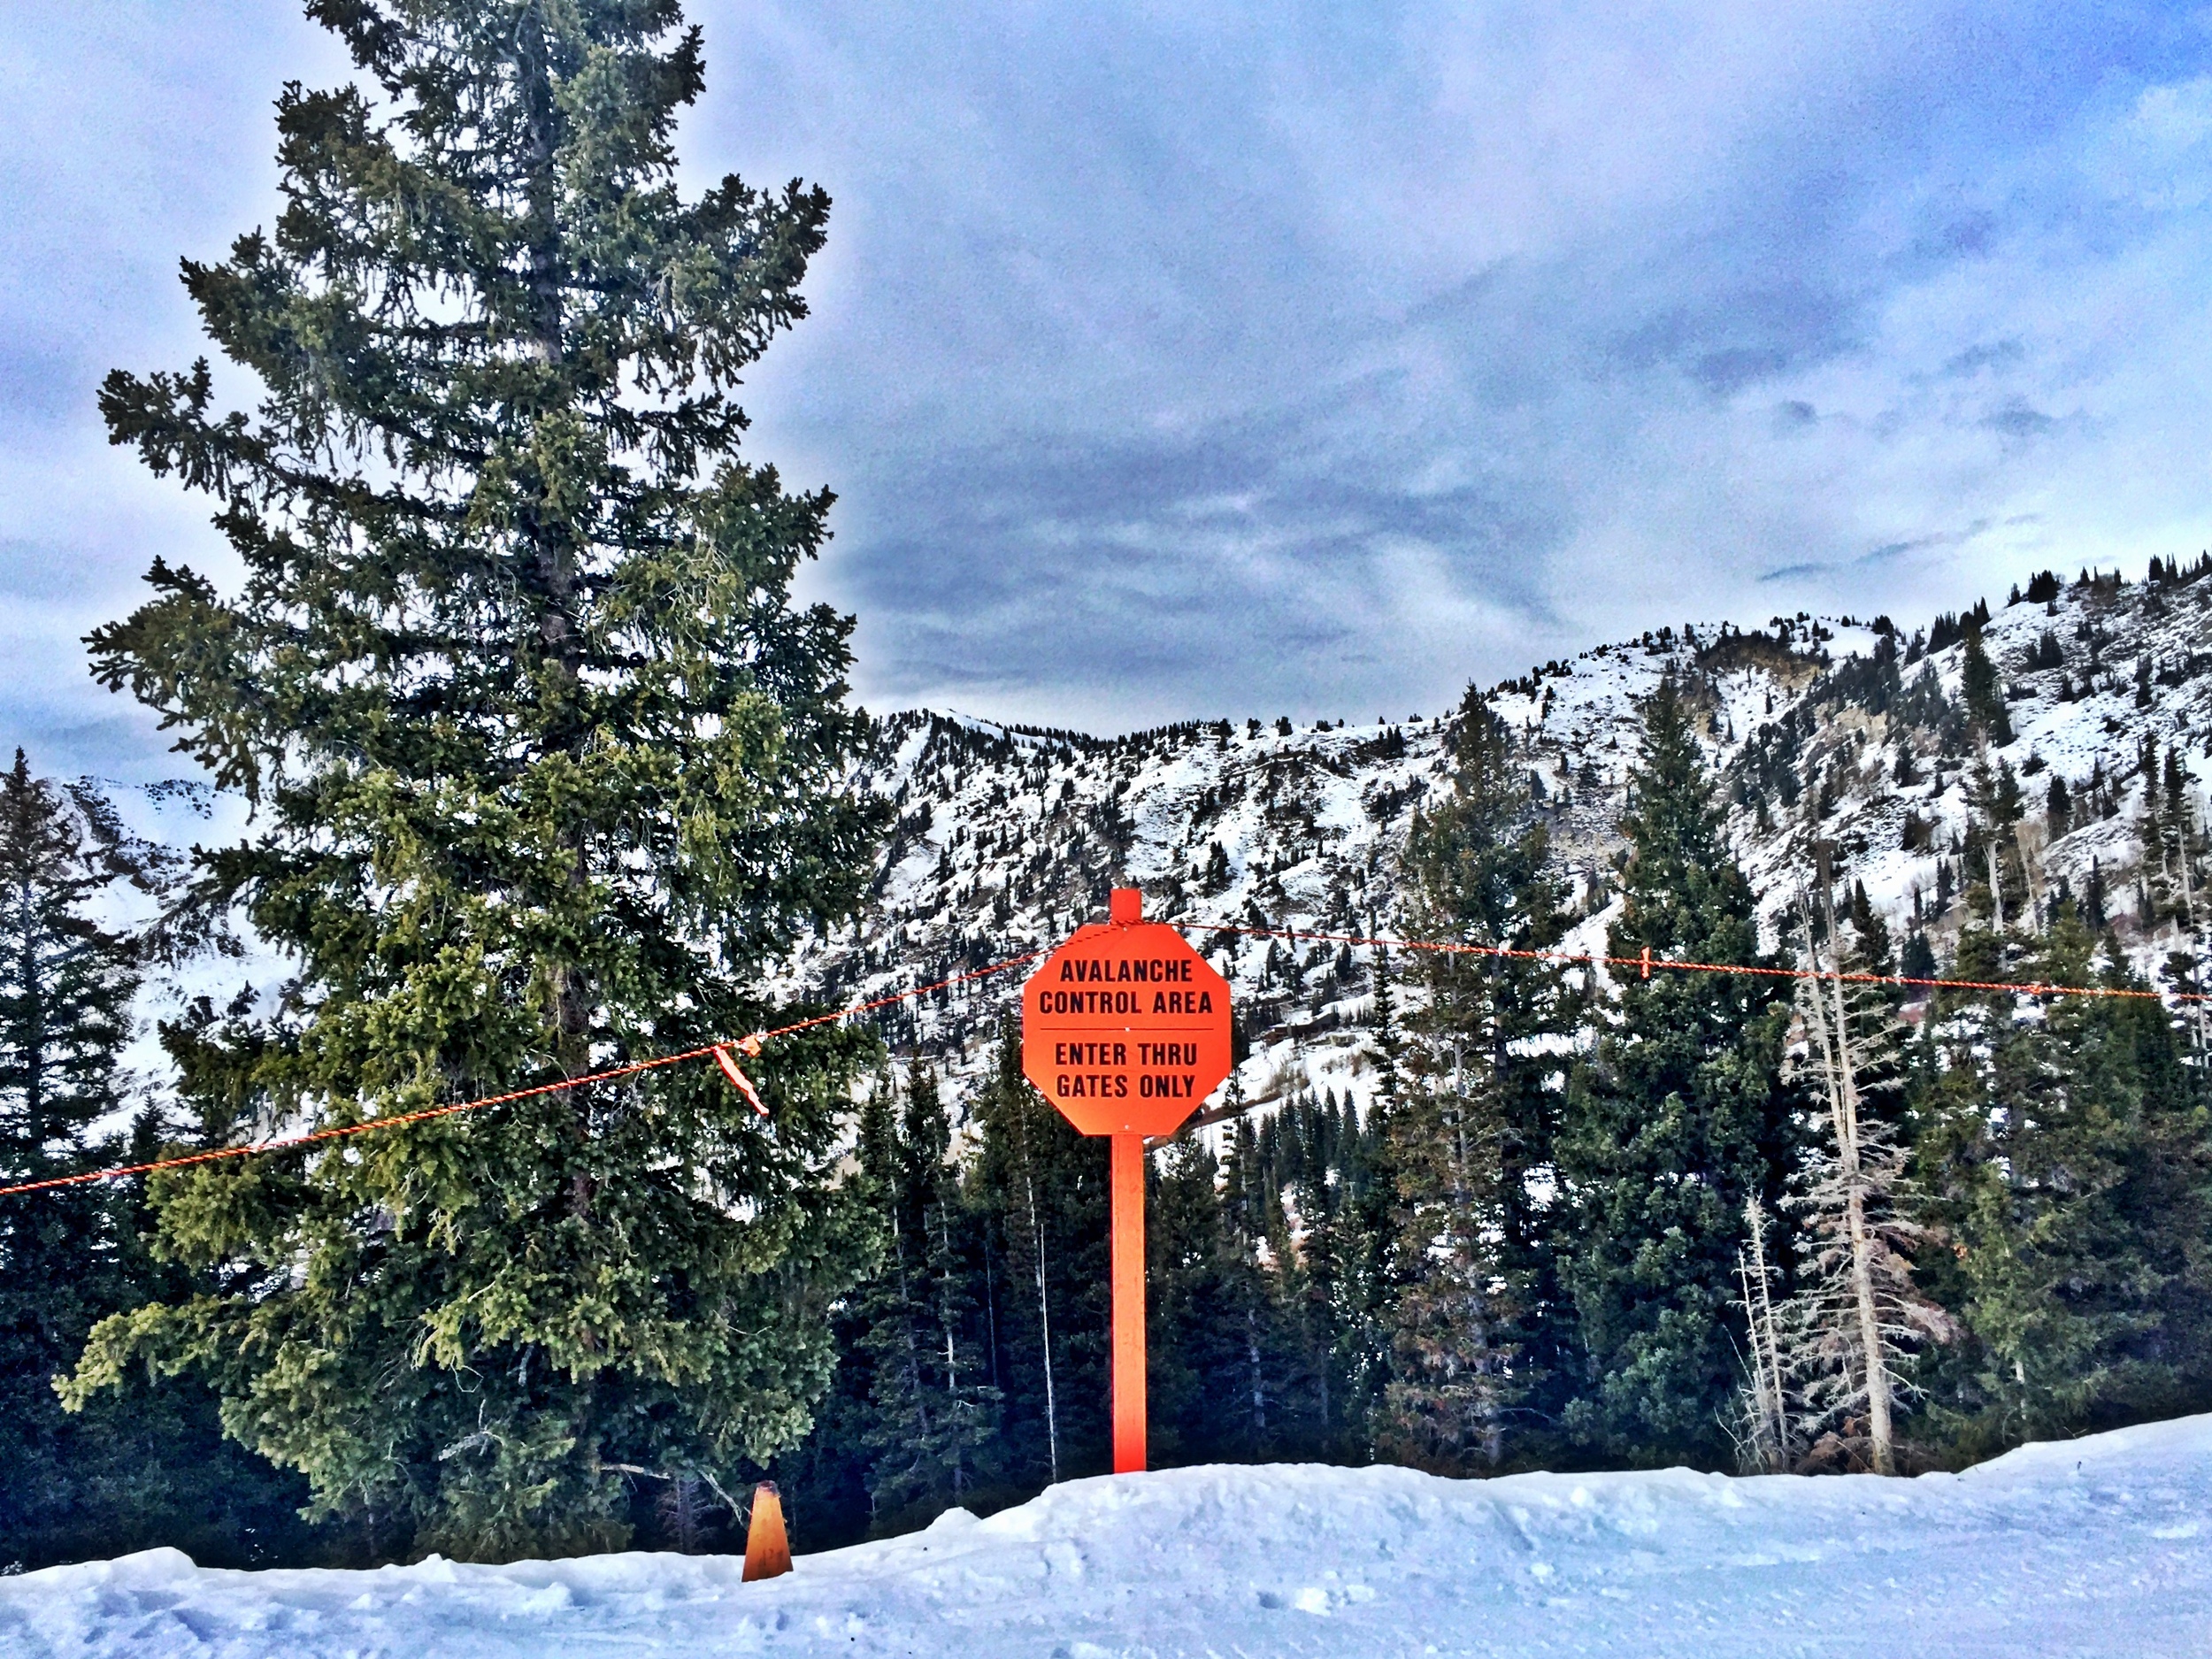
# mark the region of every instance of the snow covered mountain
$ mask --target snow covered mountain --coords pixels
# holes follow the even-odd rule
[[[800,1558],[789,1576],[742,1585],[740,1557],[633,1553],[491,1567],[430,1560],[370,1571],[207,1571],[170,1549],[0,1578],[0,1651],[26,1659],[330,1659],[407,1655],[477,1659],[552,1654],[934,1655],[1482,1655],[1632,1654],[1654,1659],[1866,1655],[2195,1655],[2212,1625],[2212,1419],[2199,1417],[2017,1450],[1960,1475],[1732,1478],[1677,1471],[1452,1480],[1395,1467],[1211,1466],[1072,1481],[983,1520],[955,1509],[921,1532]]]
[[[1731,833],[1771,924],[1809,880],[1817,840],[1902,939],[1918,928],[1942,956],[1960,921],[1961,860],[1974,785],[1963,680],[1971,630],[1996,672],[2013,738],[1985,757],[2024,803],[2008,911],[2096,895],[2130,954],[2153,967],[2183,942],[2193,862],[2171,838],[2147,845],[2146,803],[2177,787],[2200,829],[2212,692],[2212,559],[2185,569],[2155,563],[2147,579],[2037,577],[2026,595],[1907,634],[1885,619],[1774,618],[1763,630],[1671,626],[1501,683],[1485,699],[1519,739],[1536,801],[1584,918],[1566,949],[1602,950],[1626,775],[1639,744],[1638,702],[1671,672],[1692,696],[1729,803]],[[1448,716],[1295,726],[1286,718],[1196,721],[1107,740],[925,710],[889,716],[859,783],[889,799],[899,814],[861,920],[801,952],[791,987],[833,1000],[885,995],[1051,943],[1102,911],[1110,885],[1141,886],[1148,913],[1183,923],[1235,986],[1252,1049],[1237,1081],[1251,1102],[1302,1085],[1359,1099],[1372,1084],[1364,1033],[1373,1009],[1370,952],[1340,945],[1271,941],[1208,929],[1210,922],[1367,935],[1395,931],[1397,856],[1418,807],[1448,785]],[[934,1056],[956,1075],[978,1070],[1023,977],[1018,971],[945,993],[890,1017],[894,1048]],[[2062,818],[2052,817],[2052,779],[2064,780]]]

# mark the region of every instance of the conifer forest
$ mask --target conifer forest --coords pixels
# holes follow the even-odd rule
[[[679,181],[678,123],[705,85],[703,41],[672,1],[314,0],[358,84],[281,93],[277,216],[181,274],[213,359],[111,373],[98,394],[110,441],[214,515],[234,577],[151,554],[141,603],[86,636],[88,671],[174,740],[178,781],[135,792],[57,774],[27,743],[0,778],[0,1187],[25,1186],[535,1089],[500,1105],[264,1152],[0,1197],[0,1571],[175,1545],[204,1566],[330,1565],[743,1548],[743,1494],[772,1479],[802,1553],[918,1530],[956,1506],[983,1515],[1109,1467],[1108,1160],[1022,1074],[1018,967],[1136,886],[1234,987],[1236,1071],[1146,1163],[1151,1463],[1386,1464],[1471,1479],[1531,1470],[1916,1475],[2050,1440],[2212,1410],[2212,555],[2058,572],[1931,618],[1779,614],[1758,627],[1674,621],[1401,718],[1210,717],[1111,736],[856,703],[853,618],[805,596],[834,498],[790,483],[747,447],[739,380],[808,315],[804,283],[835,222],[821,187]],[[748,1098],[710,1063],[557,1085],[744,1039]]]

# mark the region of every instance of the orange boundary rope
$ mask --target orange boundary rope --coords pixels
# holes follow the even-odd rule
[[[1251,936],[1294,939],[1438,953],[1479,955],[1491,957],[1635,969],[1646,979],[1655,969],[1742,974],[1782,979],[1920,987],[2008,992],[2023,995],[2080,996],[2198,1002],[2212,1001],[2212,995],[2119,987],[2068,986],[2039,982],[1988,982],[1732,964],[1716,964],[1653,956],[1647,946],[1640,956],[1624,957],[1595,954],[1522,949],[1451,942],[1386,939],[1292,929],[1263,928],[1236,924],[1194,921],[1177,925],[1193,930],[1208,929]]]
[[[717,1056],[726,1045],[717,1043],[584,1075],[456,1103],[267,1141],[0,1187],[0,1198],[275,1151],[462,1113]],[[973,971],[771,1029],[754,1033],[736,1043],[744,1052],[754,1055],[765,1041],[922,996],[1018,966],[1048,953],[1044,947]]]
[[[964,973],[749,1035],[733,1044],[717,1043],[580,1076],[439,1107],[273,1140],[0,1187],[0,1198],[280,1150],[458,1114],[708,1057],[721,1059],[721,1049],[733,1045],[750,1056],[764,1041],[926,995],[956,985],[992,976],[1048,954],[1048,946]],[[1310,930],[1265,928],[1233,923],[1193,920],[1169,924],[1183,929],[1418,951],[1636,970],[1647,980],[1653,969],[1742,974],[1779,979],[2010,993],[2026,995],[2102,997],[2191,1003],[2212,1001],[2207,994],[2028,982],[1970,981],[1653,957],[1648,949],[1633,957],[1341,934]]]

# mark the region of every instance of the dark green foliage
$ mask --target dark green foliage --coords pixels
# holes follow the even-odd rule
[[[2025,799],[2008,763],[2001,759],[1993,770],[1985,755],[1978,756],[1969,772],[1969,798],[1971,810],[1962,848],[1963,886],[1968,914],[1976,921],[1994,927],[2001,913],[2007,926],[2022,922],[2028,895],[2025,867],[2017,837],[2012,828],[2025,817]],[[2002,945],[1994,946],[2001,957]]]
[[[1922,1105],[1921,1166],[1940,1233],[1928,1255],[1934,1286],[1964,1317],[1970,1340],[1935,1365],[1941,1410],[1969,1454],[2212,1406],[2212,1134],[2200,1071],[2185,1062],[2167,1012],[2154,1001],[2053,997],[2035,1021],[2016,1019],[2010,998],[1983,995],[1953,1005]],[[2097,941],[2067,908],[2024,969],[2043,982],[2139,988],[2139,982],[2100,963]]]
[[[1316,1370],[1300,1351],[1301,1310],[1285,1303],[1281,1279],[1261,1264],[1233,1196],[1225,1202],[1223,1177],[1229,1178],[1233,1195],[1245,1186],[1234,1155],[1226,1171],[1197,1138],[1189,1136],[1155,1156],[1148,1217],[1148,1401],[1152,1460],[1162,1466],[1224,1461],[1256,1461],[1311,1448],[1299,1431],[1312,1412],[1312,1391],[1293,1386],[1294,1379],[1311,1380]],[[1286,1228],[1277,1219],[1275,1238],[1286,1240]]]
[[[74,1417],[65,1416],[51,1379],[71,1369],[97,1319],[153,1297],[177,1301],[203,1286],[148,1257],[142,1237],[143,1180],[81,1185],[0,1200],[0,1571],[169,1543],[211,1564],[256,1565],[301,1554],[307,1541],[294,1513],[305,1490],[222,1440],[211,1396],[194,1383],[171,1383]],[[111,807],[88,787],[60,787],[34,777],[21,751],[0,782],[0,1185],[50,1179],[152,1156],[160,1133],[154,1113],[142,1107],[127,1133],[111,1126],[132,1105],[116,1056],[131,1032],[130,1005],[147,959],[144,941],[101,925],[92,913],[119,889],[155,898],[168,887],[172,859],[125,833]]]
[[[1729,1316],[1744,1199],[1755,1195],[1773,1211],[1791,1166],[1793,1098],[1778,1079],[1789,1008],[1773,982],[1745,975],[1657,972],[1622,986],[1617,1017],[1572,1085],[1558,1156],[1570,1216],[1560,1274],[1578,1313],[1588,1367],[1566,1412],[1567,1425],[1604,1456],[1643,1463],[1688,1460],[1719,1467],[1730,1452],[1720,1418],[1737,1379]],[[1626,909],[1609,937],[1612,956],[1761,964],[1751,893],[1724,839],[1710,787],[1677,686],[1666,680],[1647,704],[1644,755],[1633,778],[1633,805],[1624,823],[1632,850],[1622,879]]]
[[[871,1408],[861,1442],[870,1456],[867,1486],[875,1525],[894,1531],[964,1501],[994,1478],[1000,1390],[992,1380],[996,1359],[980,1283],[985,1279],[981,1232],[962,1199],[959,1171],[951,1164],[950,1119],[933,1071],[921,1066],[908,1076],[895,1120],[886,1078],[863,1113],[859,1159],[864,1178],[879,1197],[886,1226],[882,1269],[857,1298],[866,1329],[859,1340],[872,1375]]]
[[[992,1079],[974,1106],[978,1135],[969,1192],[985,1219],[987,1244],[999,1268],[992,1283],[998,1371],[1004,1396],[1000,1455],[1002,1479],[1024,1486],[1101,1471],[1108,1466],[1108,1147],[1103,1141],[1083,1137],[1030,1085],[1020,1071],[1018,1033],[1010,1025],[1002,1032]]]
[[[141,948],[128,937],[99,926],[89,912],[96,902],[118,885],[157,894],[167,873],[150,849],[133,843],[109,805],[88,787],[66,791],[33,776],[20,748],[0,785],[0,1149],[12,1181],[44,1179],[70,1172],[95,1124],[123,1105],[117,1053],[131,1034],[130,1008],[143,971]],[[41,1249],[35,1214],[89,1240],[99,1208],[97,1194],[77,1187],[41,1206],[12,1205],[0,1213],[0,1230],[19,1250]],[[57,1266],[71,1259],[68,1250],[38,1258],[42,1266]]]
[[[957,1167],[949,1160],[950,1111],[925,1066],[900,1087],[880,1078],[864,1109],[856,1152],[861,1187],[879,1219],[885,1246],[880,1268],[841,1302],[833,1316],[841,1362],[832,1393],[805,1443],[776,1464],[803,1548],[818,1548],[923,1525],[952,1503],[988,1509],[1061,1479],[1102,1472],[1107,1466],[1107,1145],[1079,1135],[1020,1075],[1018,1035],[1002,1034],[989,1085],[968,1105],[977,1133]]]
[[[1106,1143],[1079,1134],[1023,1076],[1020,1033],[1009,1025],[1000,1035],[997,1067],[978,1106],[978,1152],[972,1191],[988,1220],[991,1245],[1005,1271],[998,1289],[998,1350],[1006,1397],[1004,1455],[1009,1479],[1033,1485],[1109,1468],[1109,1400],[1106,1396],[1106,1332],[1109,1328]]]
[[[1993,747],[2004,748],[2014,740],[1998,670],[1985,650],[1979,626],[1970,622],[1964,632],[1962,677],[1963,697],[1970,719]]]
[[[1886,635],[1878,640],[1870,656],[1849,657],[1822,678],[1808,695],[1808,703],[1860,708],[1873,715],[1886,714],[1893,707],[1903,688],[1899,656],[1893,638]]]
[[[731,178],[690,203],[674,188],[673,127],[702,88],[701,43],[672,0],[600,0],[518,10],[467,0],[317,0],[371,88],[285,92],[278,110],[283,213],[184,280],[217,346],[264,388],[255,414],[220,412],[209,371],[111,376],[101,397],[112,440],[211,497],[245,577],[234,595],[157,558],[144,608],[90,636],[96,672],[157,709],[185,752],[260,804],[252,840],[202,855],[196,880],[209,906],[237,902],[300,966],[276,1018],[187,1048],[188,1100],[245,1132],[286,1120],[341,1123],[573,1075],[772,1023],[751,987],[761,965],[804,925],[851,905],[875,822],[837,783],[864,725],[845,702],[846,619],[788,603],[793,573],[825,539],[828,494],[797,495],[739,457],[735,375],[805,311],[796,287],[823,235],[827,198],[797,185],[764,196]],[[148,1369],[212,1379],[232,1435],[309,1477],[318,1513],[351,1518],[380,1551],[430,1548],[483,1558],[622,1542],[655,1486],[763,1460],[802,1437],[833,1363],[825,1309],[865,1262],[865,1225],[832,1172],[862,1037],[838,1033],[776,1042],[758,1064],[768,1121],[700,1067],[537,1098],[317,1153],[224,1165],[156,1180],[162,1249],[182,1264],[251,1263],[265,1294],[211,1294],[102,1325],[72,1385],[76,1403]]]
[[[1428,996],[1413,1025],[1412,1082],[1387,1124],[1397,1278],[1387,1315],[1395,1351],[1377,1434],[1379,1449],[1396,1459],[1454,1473],[1498,1463],[1508,1455],[1508,1432],[1555,1421],[1568,1379],[1571,1318],[1557,1281],[1555,1220],[1541,1193],[1552,1185],[1566,1056],[1550,1040],[1571,1032],[1578,1010],[1555,965],[1507,957],[1424,953],[1414,969]],[[1563,931],[1563,889],[1502,723],[1472,695],[1460,711],[1452,795],[1414,828],[1407,850],[1408,925],[1417,937],[1520,952],[1552,949]]]
[[[1897,972],[1887,923],[1870,902],[1863,880],[1853,881],[1847,915],[1853,935],[1854,970],[1886,976]]]
[[[1273,1296],[1281,1310],[1279,1352],[1286,1362],[1272,1432],[1283,1455],[1364,1462],[1371,1447],[1374,1409],[1394,1371],[1391,1302],[1398,1285],[1388,1223],[1394,1200],[1388,1125],[1398,1105],[1379,1093],[1363,1126],[1350,1106],[1300,1086],[1286,1097],[1270,1136],[1263,1135],[1256,1146],[1270,1193],[1286,1191],[1302,1237],[1287,1226],[1271,1234],[1248,1231],[1255,1219],[1274,1227],[1279,1212],[1263,1204],[1252,1207],[1240,1246],[1256,1262],[1264,1239]]]

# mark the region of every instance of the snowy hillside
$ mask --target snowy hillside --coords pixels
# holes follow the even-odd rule
[[[862,922],[803,953],[796,983],[833,999],[883,995],[1049,943],[1102,910],[1108,886],[1129,880],[1145,888],[1149,914],[1360,934],[1394,930],[1395,856],[1417,807],[1448,784],[1445,719],[1293,727],[1287,720],[1198,722],[1111,740],[1017,730],[961,716],[913,711],[882,722],[880,753],[862,780],[894,802],[900,817]],[[1586,918],[1566,948],[1601,950],[1624,776],[1636,751],[1638,702],[1670,671],[1688,687],[1729,797],[1731,831],[1771,921],[1809,879],[1816,838],[1832,843],[1843,878],[1862,882],[1900,941],[1921,926],[1940,955],[1956,932],[1973,758],[1962,711],[1964,646],[1954,618],[1918,634],[1797,617],[1755,633],[1690,626],[1595,649],[1491,689],[1487,702],[1519,737],[1555,853]],[[2026,806],[2016,835],[2028,891],[2000,895],[2016,917],[2061,891],[2085,896],[2094,872],[2122,940],[2149,967],[2182,940],[2170,914],[2139,920],[2136,879],[2145,870],[2139,763],[2144,739],[2183,749],[2193,810],[2212,723],[2212,580],[2162,572],[2156,580],[2053,582],[1991,614],[1982,633],[2016,735],[1988,760],[2008,772]],[[1373,992],[1367,951],[1198,931],[1193,936],[1237,986],[1253,1050],[1237,1081],[1249,1102],[1307,1085],[1361,1101],[1373,1084],[1363,1037]],[[890,1026],[894,1044],[974,1072],[1019,983],[1018,972],[940,997]],[[2049,822],[2046,801],[2053,774],[2064,777],[2075,811],[2063,826]]]
[[[2018,1451],[1960,1476],[1732,1479],[1678,1471],[1450,1481],[1396,1468],[1212,1467],[1072,1482],[980,1522],[956,1509],[919,1534],[802,1558],[789,1577],[744,1586],[738,1558],[627,1555],[489,1568],[429,1562],[370,1571],[202,1571],[172,1550],[0,1579],[0,1650],[14,1659],[489,1659],[565,1654],[934,1655],[2196,1655],[2212,1626],[2212,1421],[2200,1417]]]

